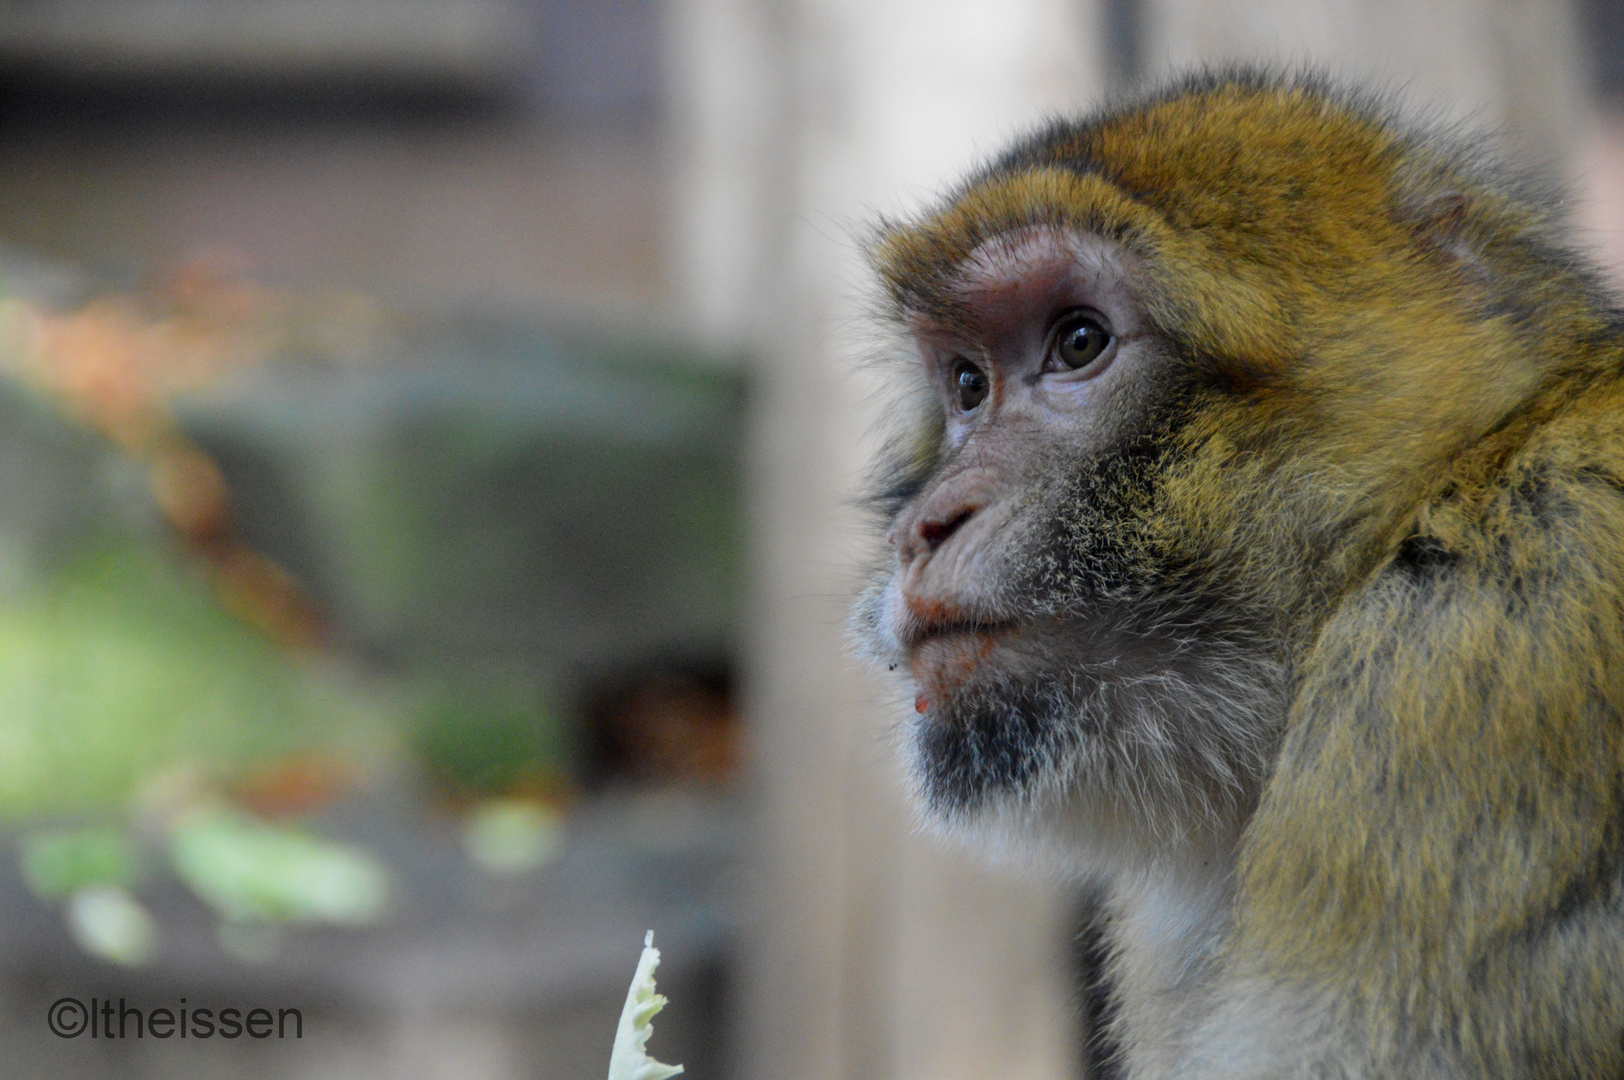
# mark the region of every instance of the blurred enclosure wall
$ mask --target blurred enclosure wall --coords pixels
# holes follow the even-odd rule
[[[0,520],[0,587],[14,562],[45,577],[82,522],[114,521],[197,580],[194,641],[230,638],[215,617],[259,626],[249,700],[284,694],[315,734],[283,737],[278,712],[216,726],[278,735],[226,739],[211,770],[177,749],[118,774],[130,797],[6,824],[20,837],[0,867],[5,1029],[20,1075],[570,1077],[600,1073],[641,928],[653,925],[667,954],[653,1052],[697,1077],[794,1075],[813,1080],[1048,1080],[1080,1075],[1089,1004],[1076,937],[1091,913],[1088,890],[946,848],[914,827],[886,735],[904,691],[846,654],[844,610],[875,545],[855,507],[881,399],[863,362],[886,344],[873,328],[861,242],[876,215],[914,213],[1006,140],[1053,111],[1086,107],[1193,63],[1245,59],[1315,64],[1399,90],[1439,115],[1501,131],[1509,154],[1570,181],[1585,243],[1624,266],[1624,24],[1611,4],[1481,0],[0,0],[0,290],[57,337],[153,374],[120,386],[147,405],[140,424],[83,397],[85,364],[22,384],[0,488],[19,493]],[[360,929],[327,924],[246,938],[174,870],[130,879],[168,943],[138,968],[86,958],[65,929],[77,908],[13,866],[42,827],[96,825],[159,860],[223,803],[260,821],[347,846],[388,871],[393,905]],[[56,1041],[42,1032],[44,1003],[65,993],[262,995],[309,1006],[314,1034],[298,1047],[115,1045]],[[229,495],[230,536],[186,508],[217,506],[174,479],[211,473]],[[184,379],[160,362],[200,336],[222,345]],[[286,810],[343,759],[343,791]],[[56,463],[5,488],[26,461]],[[124,587],[104,574],[75,593]]]
[[[198,257],[240,261],[256,275],[304,284],[364,289],[433,302],[633,312],[659,303],[665,194],[659,131],[662,81],[661,10],[635,0],[243,0],[218,3],[207,0],[11,0],[0,11],[7,169],[0,179],[0,225],[10,239],[113,274],[159,274]]]

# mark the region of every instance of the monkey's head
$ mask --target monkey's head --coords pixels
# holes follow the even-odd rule
[[[904,670],[917,697],[904,736],[915,788],[939,820],[1015,837],[1041,832],[1075,842],[1087,858],[1239,829],[1259,795],[1285,720],[1295,662],[1341,596],[1394,556],[1450,461],[1524,408],[1545,379],[1585,361],[1584,339],[1605,329],[1589,280],[1562,256],[1551,214],[1514,182],[1365,102],[1315,82],[1245,73],[1197,78],[1144,101],[1079,122],[1059,122],[1014,146],[920,220],[884,226],[872,252],[896,324],[912,344],[908,380],[919,408],[882,468],[889,554],[858,606],[855,625],[871,654]]]

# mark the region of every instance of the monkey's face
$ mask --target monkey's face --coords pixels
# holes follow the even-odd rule
[[[1146,526],[1171,447],[1181,383],[1174,350],[1154,329],[1140,302],[1134,257],[1109,241],[1067,230],[1032,228],[982,244],[960,268],[945,303],[909,317],[922,371],[940,409],[941,445],[888,529],[894,560],[858,606],[858,627],[874,654],[906,672],[916,701],[905,739],[914,782],[926,805],[949,822],[1041,817],[1046,831],[1097,828],[1102,818],[1185,831],[1196,817],[1245,801],[1261,768],[1257,738],[1234,718],[1255,711],[1274,673],[1238,668],[1223,634],[1192,633],[1201,615],[1164,588],[1171,571]]]
[[[1039,229],[1003,237],[977,250],[961,269],[948,307],[910,319],[925,382],[938,400],[943,432],[935,469],[893,521],[886,537],[896,557],[884,630],[893,636],[898,656],[919,683],[921,704],[948,706],[974,674],[1007,668],[1027,637],[1063,620],[1071,608],[1128,583],[1131,571],[1117,552],[1104,550],[1098,542],[1129,514],[1125,467],[1131,461],[1168,364],[1161,343],[1146,322],[1133,289],[1131,264],[1124,253],[1097,238]]]

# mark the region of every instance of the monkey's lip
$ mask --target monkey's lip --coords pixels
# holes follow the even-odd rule
[[[1003,641],[1016,634],[1017,624],[974,621],[932,623],[917,627],[905,647],[905,662],[919,689],[915,707],[921,712],[957,693],[993,655]]]

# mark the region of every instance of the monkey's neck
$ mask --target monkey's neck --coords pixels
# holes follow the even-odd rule
[[[1236,843],[1203,845],[1115,883],[1110,892],[1109,936],[1115,949],[1111,971],[1117,1011],[1112,1033],[1123,1054],[1128,1077],[1176,1076],[1189,1050],[1188,1037],[1206,1015],[1219,945],[1231,925]]]

